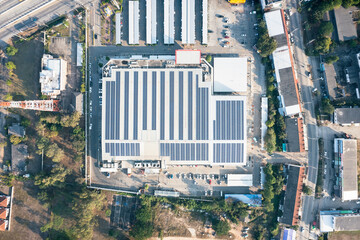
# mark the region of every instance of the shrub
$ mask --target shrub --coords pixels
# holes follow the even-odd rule
[[[339,57],[335,55],[331,55],[333,56],[326,56],[325,59],[325,63],[330,64],[332,64],[338,61],[339,59]]]
[[[7,55],[12,56],[14,56],[18,51],[18,49],[13,46],[8,46],[6,49],[6,51]]]
[[[213,225],[214,230],[215,230],[217,235],[222,236],[227,235],[229,233],[230,227],[229,223],[225,220],[226,221],[222,220],[219,220],[221,221],[218,221],[214,224]]]
[[[332,23],[328,21],[322,21],[319,28],[319,34],[323,36],[329,36],[334,30]]]
[[[312,193],[312,192],[311,188],[304,184],[303,185],[303,193],[307,195],[311,195]]]
[[[11,71],[15,69],[16,69],[16,65],[11,61],[10,61],[5,64],[5,65],[7,69]]]
[[[265,142],[266,150],[270,153],[274,152],[276,149],[276,137],[275,132],[273,128],[269,128],[267,131],[265,138]]]
[[[206,61],[210,63],[212,60],[212,56],[211,55],[207,55],[206,57]]]

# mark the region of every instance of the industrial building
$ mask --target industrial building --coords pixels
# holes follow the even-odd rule
[[[227,186],[230,186],[235,187],[233,186],[242,187],[249,187],[253,186],[253,174],[228,174],[227,179]]]
[[[277,43],[277,47],[272,56],[273,65],[275,70],[275,77],[277,82],[279,94],[280,102],[280,106],[279,110],[283,115],[288,116],[292,116],[301,113],[300,101],[297,83],[292,55],[290,46],[288,33],[286,27],[284,14],[283,10],[277,10],[275,11],[266,12],[264,15],[270,37],[273,37]]]
[[[82,43],[77,43],[77,59],[76,63],[77,61],[76,65],[77,67],[81,67],[83,63],[83,48]]]
[[[279,207],[283,212],[283,216],[281,217],[279,222],[290,226],[298,224],[299,220],[299,211],[301,203],[301,196],[303,184],[303,180],[305,176],[305,168],[301,166],[293,165],[289,164],[287,168],[286,188],[285,192],[285,196],[283,201],[283,205]]]
[[[174,17],[175,13],[174,8],[174,0],[164,0],[164,44],[174,44],[174,40],[175,36],[174,37],[175,32],[174,25]]]
[[[349,126],[353,124],[353,125],[358,126],[360,123],[360,108],[336,108],[334,112],[334,122],[335,124],[339,124],[343,126]]]
[[[44,54],[41,63],[41,68],[40,77],[39,81],[41,85],[41,93],[50,97],[55,98],[61,93],[61,91],[65,90],[66,83],[67,67],[67,62],[62,59],[58,58],[54,58],[48,54]]]
[[[131,65],[121,65],[121,60],[118,66],[105,67],[103,80],[102,133],[102,158],[105,162],[138,161],[151,160],[160,162],[161,167],[171,164],[234,165],[246,165],[246,97],[231,93],[219,95],[212,93],[213,79],[212,75],[213,71],[212,67],[203,60],[200,64],[175,64],[175,56],[158,56],[142,57],[136,56],[137,60],[130,60]],[[176,58],[178,62],[186,62],[187,56],[180,53]]]
[[[195,0],[182,0],[182,17],[181,32],[182,44],[195,44]]]
[[[252,207],[261,207],[262,203],[262,195],[260,194],[225,194],[225,199],[231,199],[235,201],[240,201]]]
[[[336,187],[338,185],[341,196],[342,201],[357,200],[358,198],[357,172],[357,140],[350,139],[334,138],[334,151],[335,171],[339,174],[336,174]]]
[[[120,12],[117,12],[115,16],[115,25],[116,29],[115,34],[115,44],[122,44],[121,35],[122,35],[121,30],[122,29],[121,14]]]
[[[345,8],[341,6],[339,8],[335,9],[334,8],[334,13],[336,26],[336,30],[338,41],[345,41],[355,39],[357,38],[356,21],[353,20],[353,11],[354,13],[358,11],[358,8],[354,6],[349,8]]]
[[[202,44],[204,44],[204,45],[208,44],[208,0],[203,0],[202,3]]]
[[[328,232],[349,231],[359,231],[360,229],[360,213],[356,210],[330,210],[326,211],[320,211],[320,232],[324,233]]]
[[[129,11],[128,15],[129,19],[128,18],[129,30],[129,44],[139,44],[139,1],[129,1]]]
[[[157,0],[147,0],[146,3],[146,44],[156,44],[157,42],[157,19],[156,21],[157,15],[157,3],[156,5]]]
[[[214,60],[214,92],[221,93],[237,92],[238,93],[246,93],[247,90],[248,60],[246,57],[215,57]]]
[[[285,120],[286,124],[286,131],[287,139],[286,137],[287,143],[285,143],[285,147],[286,146],[284,150],[287,152],[304,152],[305,150],[305,143],[306,139],[304,135],[304,128],[303,119],[301,118],[288,118]]]

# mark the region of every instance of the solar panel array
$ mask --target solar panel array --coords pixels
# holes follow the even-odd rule
[[[201,69],[117,69],[112,73],[112,77],[103,81],[104,87],[103,126],[103,140],[105,151],[109,156],[128,157],[140,156],[140,149],[146,148],[146,141],[158,143],[157,157],[169,157],[170,161],[179,162],[179,161],[192,162],[196,161],[220,163],[243,163],[245,159],[245,127],[246,123],[244,97],[230,96],[217,96],[211,95],[211,84],[202,82],[202,74]]]
[[[140,144],[138,143],[105,143],[105,151],[106,153],[110,153],[110,156],[140,156]]]

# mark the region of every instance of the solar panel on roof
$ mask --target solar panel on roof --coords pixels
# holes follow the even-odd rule
[[[182,140],[183,140],[183,73],[181,70],[179,73],[179,138],[177,139]]]
[[[125,73],[125,84],[124,88],[125,92],[124,93],[125,97],[124,102],[124,138],[125,140],[129,139],[129,102],[129,73],[127,70]]]
[[[243,163],[244,161],[244,144],[242,143],[215,143],[213,149],[213,162],[216,163]]]
[[[133,106],[134,110],[133,111],[134,116],[133,119],[133,139],[136,140],[138,139],[138,72],[134,72],[134,99]]]

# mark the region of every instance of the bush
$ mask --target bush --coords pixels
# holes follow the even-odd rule
[[[324,113],[329,115],[333,114],[334,110],[334,106],[331,105],[333,104],[331,104],[329,99],[323,98],[322,101],[322,109]]]
[[[212,56],[211,55],[207,55],[206,58],[206,60],[209,64],[212,60]]]
[[[276,137],[275,132],[273,128],[269,128],[267,131],[265,138],[265,145],[266,149],[270,154],[276,150]]]
[[[319,34],[323,36],[329,36],[334,30],[332,23],[328,21],[322,21],[319,28]]]
[[[13,46],[8,46],[6,49],[6,51],[7,55],[12,56],[14,56],[18,51],[18,49]]]
[[[259,36],[258,40],[256,44],[257,50],[258,48],[259,54],[263,57],[267,57],[272,54],[272,52],[276,49],[277,45],[277,43],[275,39],[269,36],[265,22],[266,21],[261,21],[258,28]]]
[[[144,240],[151,237],[153,233],[154,230],[152,221],[152,217],[153,213],[150,206],[144,205],[144,206],[137,210],[136,213],[136,220],[135,224],[131,230],[130,232],[130,236],[131,236],[138,240]]]
[[[8,70],[11,71],[15,69],[16,69],[16,65],[11,61],[10,61],[5,64],[5,65]]]
[[[106,217],[110,217],[111,215],[111,210],[109,209],[108,208],[105,212]]]
[[[303,185],[303,193],[307,195],[311,195],[312,193],[312,192],[311,188],[304,184]]]
[[[325,54],[329,53],[330,46],[332,42],[330,37],[324,36],[317,38],[314,43],[314,47],[313,47],[315,52],[319,54]]]
[[[216,232],[217,235],[222,236],[226,235],[228,234],[230,229],[231,229],[229,224],[226,220],[224,221],[225,220],[221,220],[214,223],[216,224],[213,224],[213,228]]]
[[[20,144],[22,142],[23,138],[13,135],[11,135],[10,138],[10,142],[14,145]]]
[[[325,63],[330,64],[332,64],[338,61],[339,59],[339,57],[335,55],[331,55],[333,56],[326,56],[325,59]]]
[[[10,86],[12,85],[12,83],[11,79],[7,79],[6,82],[7,85]]]

